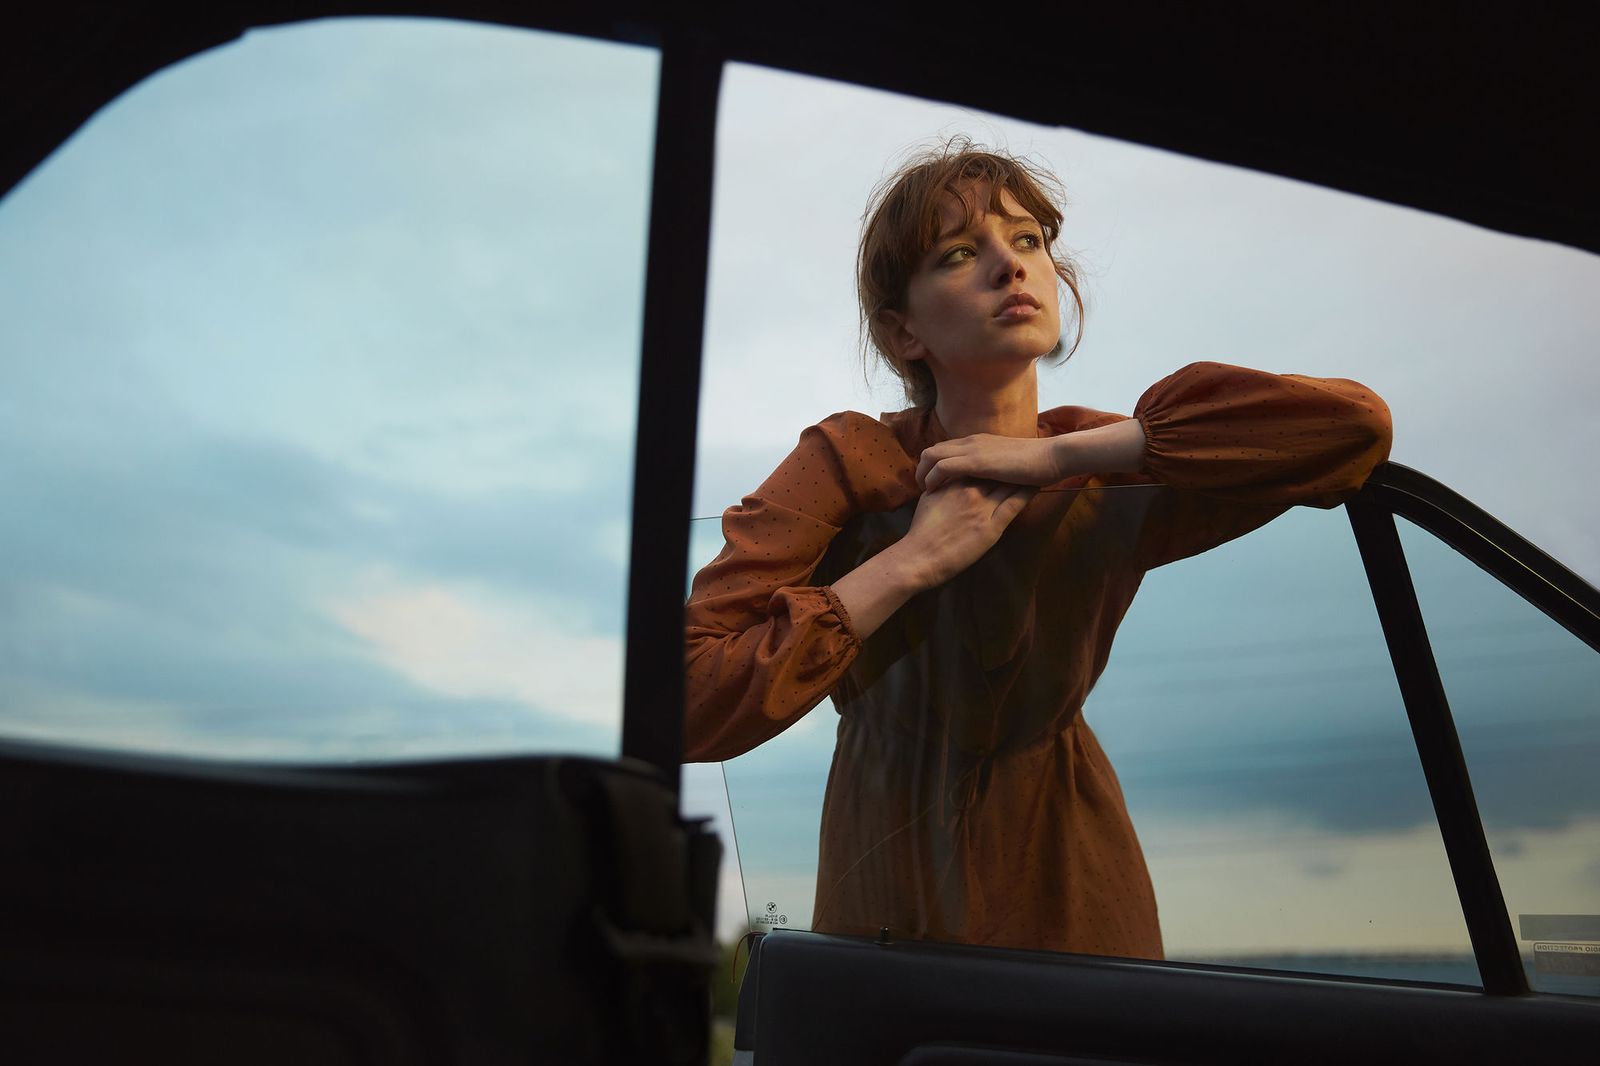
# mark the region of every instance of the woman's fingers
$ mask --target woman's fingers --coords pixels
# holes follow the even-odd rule
[[[979,437],[968,437],[938,443],[924,450],[920,456],[916,472],[916,478],[920,487],[926,492],[959,476],[969,476],[981,462],[981,454],[977,444]]]
[[[978,434],[954,440],[941,442],[924,450],[917,464],[916,479],[923,491],[930,491],[961,477],[999,481],[1026,486],[1040,486],[1058,480],[1060,476],[1052,438],[1027,439]]]
[[[916,479],[919,486],[925,491],[938,486],[926,484],[926,480],[942,458],[949,453],[948,441],[925,449],[921,454],[916,471]]]
[[[1008,526],[1025,509],[1037,490],[1028,486],[1001,485],[1002,489],[1009,490],[996,502],[995,517],[1003,527]]]
[[[970,486],[981,494],[992,505],[991,518],[1003,531],[1026,507],[1037,492],[1037,488],[992,481],[969,481]]]
[[[961,457],[950,457],[936,461],[931,465],[920,480],[925,491],[931,491],[957,478],[967,476],[970,463],[963,461]]]

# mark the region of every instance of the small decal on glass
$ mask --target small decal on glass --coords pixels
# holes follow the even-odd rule
[[[1600,976],[1600,943],[1556,943],[1542,942],[1533,944],[1534,972],[1543,975],[1586,976]]]

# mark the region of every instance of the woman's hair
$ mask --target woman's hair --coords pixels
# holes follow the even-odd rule
[[[938,397],[932,370],[922,360],[900,360],[888,340],[890,327],[879,319],[882,310],[904,311],[909,283],[920,261],[940,237],[940,202],[947,193],[956,197],[967,213],[962,225],[970,224],[976,205],[961,194],[975,182],[988,182],[988,201],[983,211],[1005,215],[1000,196],[1008,189],[1019,205],[1039,221],[1056,273],[1072,299],[1073,340],[1061,359],[1069,358],[1082,339],[1084,310],[1077,265],[1055,247],[1063,219],[1064,194],[1057,180],[1042,168],[1006,154],[982,150],[965,137],[956,137],[933,149],[918,153],[880,183],[869,199],[857,258],[857,284],[865,351],[867,343],[900,380],[911,403],[918,408],[932,407]],[[1049,355],[1061,353],[1064,346],[1059,342]]]

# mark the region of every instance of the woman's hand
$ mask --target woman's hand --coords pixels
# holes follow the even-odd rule
[[[1003,482],[959,479],[924,493],[920,498],[908,533],[892,550],[903,551],[920,589],[938,587],[969,567],[993,547],[1007,527],[1022,512],[1037,490]]]
[[[979,434],[939,443],[923,450],[915,476],[925,492],[934,490],[956,478],[983,479],[1039,487],[1081,474],[1137,473],[1143,469],[1147,438],[1141,421],[1130,417],[1105,426],[1041,438],[1020,438],[986,434]]]
[[[860,639],[866,639],[912,596],[943,584],[969,567],[988,551],[1034,495],[1036,489],[997,482],[959,479],[920,496],[907,535],[832,583],[833,589]]]
[[[917,481],[925,492],[931,492],[957,478],[975,478],[1008,483],[1012,485],[1041,486],[1050,484],[1068,475],[1060,468],[1059,437],[1021,438],[987,434],[978,434],[936,444],[923,451],[916,472]]]

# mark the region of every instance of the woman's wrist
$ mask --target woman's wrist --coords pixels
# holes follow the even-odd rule
[[[1055,480],[1059,481],[1076,475],[1081,472],[1077,467],[1079,458],[1078,454],[1079,450],[1073,439],[1079,435],[1078,433],[1064,433],[1049,438],[1051,460],[1054,468]]]
[[[909,599],[931,585],[915,551],[906,549],[906,541],[900,541],[869,559],[832,583],[833,594],[844,607],[859,638],[865,640]]]
[[[908,537],[891,545],[870,560],[878,566],[886,588],[903,601],[940,583],[927,564],[929,554],[919,550],[912,537]]]

